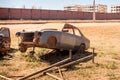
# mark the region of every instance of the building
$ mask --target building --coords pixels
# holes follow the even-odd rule
[[[84,6],[80,5],[73,5],[71,6],[66,6],[65,5],[64,10],[71,11],[83,11],[84,9],[83,10]]]
[[[81,5],[76,5],[72,6],[66,6],[65,5],[64,10],[71,11],[78,11],[89,12],[93,12],[94,10],[94,9],[93,5],[83,5],[85,6]],[[96,4],[95,7],[95,12],[106,13],[107,11],[107,6],[105,5],[100,4]]]
[[[107,5],[99,4],[95,4],[95,12],[103,13],[107,13]],[[88,5],[84,6],[84,11],[87,12],[93,12],[94,10],[94,9],[93,5]]]
[[[116,5],[111,5],[111,13],[120,13],[120,4]]]

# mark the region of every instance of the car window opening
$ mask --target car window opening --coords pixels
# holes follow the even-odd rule
[[[7,30],[2,30],[1,32],[0,30],[0,35],[3,37],[9,37],[9,31]]]
[[[75,33],[75,35],[80,36],[81,36],[81,35],[78,29],[74,29]]]
[[[68,33],[73,34],[73,29],[68,27],[66,27],[61,31]]]
[[[35,33],[25,33],[23,39],[23,41],[28,42],[33,42],[34,34]]]

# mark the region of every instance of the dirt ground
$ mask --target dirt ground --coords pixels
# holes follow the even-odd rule
[[[64,73],[65,80],[120,80],[120,22],[113,22],[109,23],[69,23],[72,24],[79,28],[88,39],[90,39],[91,42],[90,47],[93,48],[93,47],[95,48],[95,52],[97,55],[95,58],[95,62],[94,64],[89,61],[73,65],[69,68],[65,70],[63,70],[63,75]],[[23,29],[32,30],[38,30],[40,26],[45,25],[43,24],[13,24],[7,25],[7,24],[5,25],[0,25],[0,27],[6,27],[10,28],[11,34],[11,47],[13,50],[7,53],[13,56],[12,57],[8,56],[4,56],[3,59],[0,60],[0,74],[3,75],[14,78],[21,76],[24,76],[31,73],[44,68],[51,64],[49,59],[48,58],[50,57],[47,57],[47,60],[42,60],[41,58],[39,62],[32,62],[28,61],[24,55],[24,54],[28,53],[21,53],[17,50],[18,48],[18,39],[15,35],[16,32],[18,31],[22,31]],[[53,78],[46,76],[42,76],[35,79],[36,80],[54,80]],[[45,51],[38,48],[36,50],[36,54],[40,53],[43,57],[44,56],[48,54],[42,54],[43,51]],[[62,56],[63,55],[59,55],[57,56],[53,56],[58,58]],[[54,72],[52,73],[58,75],[58,73],[54,73]],[[52,54],[49,54],[49,56],[52,56]],[[56,59],[52,57],[52,59],[58,60]],[[55,60],[50,60],[53,61]]]

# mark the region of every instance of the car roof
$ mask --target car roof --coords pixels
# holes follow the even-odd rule
[[[48,24],[44,24],[44,25],[40,27],[40,30],[51,30],[62,31],[63,28],[71,28],[72,27],[73,29],[74,26],[70,24],[66,23],[46,23]]]

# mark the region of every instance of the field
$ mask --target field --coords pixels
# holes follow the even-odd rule
[[[86,37],[90,39],[91,43],[91,48],[94,47],[95,49],[95,54],[96,52],[97,56],[95,56],[95,62],[94,64],[89,61],[81,63],[74,65],[67,69],[63,70],[63,75],[64,73],[65,80],[120,80],[120,22],[112,22],[108,23],[109,22],[105,23],[69,23],[78,27],[83,33]],[[40,26],[45,25],[43,24],[7,24],[3,25],[3,23],[0,27],[6,27],[10,28],[11,34],[11,38],[12,40],[11,45],[12,51],[8,52],[8,54],[12,55],[12,57],[8,56],[4,56],[2,60],[0,60],[0,75],[8,76],[14,78],[16,78],[16,76],[23,76],[31,73],[44,68],[51,64],[47,61],[41,59],[37,60],[26,56],[28,52],[24,53],[21,53],[17,50],[18,46],[18,39],[15,35],[16,32],[25,29],[34,30],[38,30]],[[44,49],[41,49],[37,48],[36,51],[36,56],[44,55],[45,52],[48,52]],[[43,76],[36,78],[36,80],[54,80],[53,78],[46,76]],[[52,72],[57,75],[59,74],[57,73],[56,73]]]

